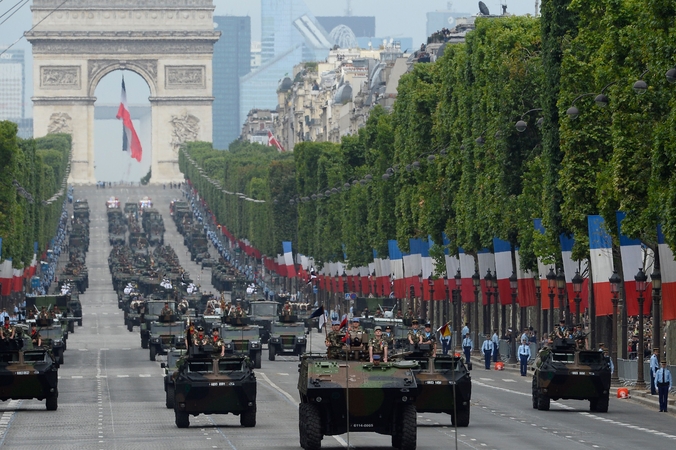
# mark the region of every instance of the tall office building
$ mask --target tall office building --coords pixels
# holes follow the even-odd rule
[[[25,69],[24,54],[24,50],[8,50],[0,56],[0,120],[11,120],[17,122],[24,118],[24,103]]]
[[[230,143],[238,138],[241,132],[240,111],[240,78],[251,71],[251,30],[250,17],[222,16],[215,16],[214,21],[217,27],[216,29],[222,33],[218,42],[214,45],[213,68],[213,93],[214,97],[213,110],[213,148],[226,150]]]
[[[255,108],[264,109],[275,109],[277,105],[277,89],[279,81],[286,76],[292,76],[294,65],[304,61],[324,61],[333,45],[327,33],[312,14],[303,0],[261,0],[261,65],[258,70],[242,77],[240,81],[240,127],[244,122],[249,111]]]

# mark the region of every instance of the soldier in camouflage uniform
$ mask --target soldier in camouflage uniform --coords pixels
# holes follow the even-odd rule
[[[332,331],[328,333],[326,340],[327,352],[327,356],[332,359],[339,358],[343,345],[342,341],[343,335],[340,331],[340,322],[336,321],[332,321]]]
[[[369,354],[370,362],[373,363],[374,361],[374,354],[379,355],[381,360],[384,362],[388,362],[388,345],[386,340],[382,336],[382,329],[380,326],[376,326],[374,330],[375,335],[369,342]]]
[[[223,357],[225,353],[225,346],[223,341],[219,335],[219,327],[214,327],[212,331],[211,339],[211,343],[213,347],[213,354],[220,354],[221,357]]]
[[[412,345],[416,345],[422,342],[422,330],[419,329],[419,324],[417,319],[413,319],[412,323],[412,327],[409,331],[408,336],[409,343]]]

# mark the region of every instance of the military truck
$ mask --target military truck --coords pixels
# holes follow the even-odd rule
[[[330,359],[324,356],[304,354],[301,358],[298,388],[300,397],[299,416],[300,446],[306,450],[319,450],[324,436],[340,435],[348,432],[348,422],[350,432],[371,432],[391,436],[392,447],[404,450],[416,449],[417,434],[416,423],[417,419],[415,402],[419,390],[414,372],[419,368],[417,361],[368,362],[368,351],[365,356],[364,346],[343,351],[346,359]]]
[[[555,338],[552,345],[540,351],[535,360],[532,369],[534,371],[532,383],[532,404],[534,409],[549,411],[551,400],[566,399],[589,400],[590,404],[590,410],[596,412],[608,412],[611,373],[608,359],[600,351],[592,350],[580,350],[573,339],[565,338]]]
[[[305,353],[307,341],[305,333],[306,331],[305,322],[299,321],[296,315],[287,316],[281,315],[278,320],[271,324],[271,328],[270,337],[268,343],[268,359],[273,362],[277,355],[301,355]]]
[[[274,301],[258,300],[249,303],[249,310],[248,315],[250,323],[260,326],[259,327],[261,343],[268,343],[271,329],[271,324],[278,316],[279,303]]]
[[[150,331],[149,347],[150,361],[156,361],[156,355],[166,355],[168,351],[174,348],[185,348],[185,326],[184,322],[180,321],[160,322],[151,322]]]
[[[418,368],[413,370],[418,385],[420,389],[415,401],[416,412],[445,413],[451,415],[451,424],[460,427],[468,427],[470,418],[471,378],[468,368],[463,362],[461,357],[453,355],[441,355],[429,356],[425,351],[429,344],[419,344],[423,348],[417,352],[411,353],[406,356],[406,360],[415,360],[418,364]]]
[[[224,324],[220,326],[220,336],[224,343],[226,354],[241,354],[250,358],[253,362],[254,368],[261,368],[262,358],[262,344],[260,338],[259,326],[250,326],[246,321],[242,324]]]
[[[178,428],[189,428],[189,416],[203,414],[234,414],[240,416],[240,424],[244,427],[254,427],[256,423],[256,393],[257,383],[251,362],[246,355],[228,355],[224,357],[214,357],[211,346],[198,347],[191,346],[187,356],[179,361],[177,369],[165,384],[168,395],[173,391],[173,404],[175,415],[175,423]]]
[[[52,357],[49,351],[43,348],[33,348],[29,338],[16,338],[12,340],[0,342],[0,400],[4,401],[12,399],[31,399],[46,400],[46,409],[50,411],[58,410],[58,364]]]

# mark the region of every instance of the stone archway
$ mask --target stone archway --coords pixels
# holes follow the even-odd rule
[[[70,183],[89,184],[94,183],[94,92],[100,80],[110,72],[121,69],[133,71],[142,77],[149,85],[152,120],[152,183],[179,182],[183,178],[178,168],[178,148],[182,142],[197,140],[212,141],[212,68],[213,46],[221,34],[213,29],[214,0],[71,0],[55,11],[63,0],[33,0],[33,23],[46,18],[36,29],[25,35],[33,47],[34,96],[33,101],[34,137],[43,136],[51,132],[71,132],[73,139]]]

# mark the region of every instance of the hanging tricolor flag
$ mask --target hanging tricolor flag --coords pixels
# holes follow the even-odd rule
[[[511,292],[509,279],[513,272],[515,272],[512,262],[511,244],[507,241],[502,240],[498,238],[493,238],[493,242],[496,271],[496,276],[500,302],[503,305],[511,304]]]
[[[574,238],[561,234],[559,237],[561,248],[563,267],[565,275],[568,294],[568,298],[571,304],[571,312],[574,311],[574,303],[575,295],[572,280],[578,269],[583,279],[582,289],[580,293],[581,302],[580,305],[581,311],[588,307],[588,278],[583,275],[588,272],[588,260],[578,261],[572,260],[572,250],[575,243]]]
[[[125,83],[123,77],[122,81],[121,96],[121,102],[117,113],[116,118],[123,121],[123,151],[131,150],[131,157],[140,162],[142,158],[142,147],[139,139],[133,125],[129,109],[127,104],[127,100]]]
[[[612,237],[607,233],[604,219],[598,215],[588,215],[588,228],[590,247],[590,260],[591,264],[595,306],[597,316],[604,316],[612,314],[612,298],[609,279],[613,273]]]
[[[285,269],[287,277],[294,278],[297,276],[293,259],[292,247],[292,243],[289,241],[283,241],[282,243],[284,255],[283,253],[283,260],[286,267]]]
[[[659,251],[660,269],[662,280],[662,309],[663,313],[662,320],[668,321],[672,320],[676,320],[676,263],[673,252],[666,242],[660,225],[658,228],[658,245]]]
[[[635,276],[639,270],[639,268],[643,268],[645,273],[649,276],[652,271],[652,267],[654,256],[652,250],[648,249],[637,239],[630,239],[622,233],[622,222],[627,215],[623,212],[617,211],[616,216],[620,246],[620,252],[624,277],[625,296],[628,315],[633,316],[638,315],[638,294],[636,290],[636,285]],[[643,308],[645,313],[651,311],[652,299],[652,288],[651,283],[647,283],[646,290],[643,294],[645,301]]]
[[[274,136],[272,132],[273,131],[268,130],[268,146],[273,146],[277,148],[279,152],[284,152],[285,150],[283,146],[281,144]]]

